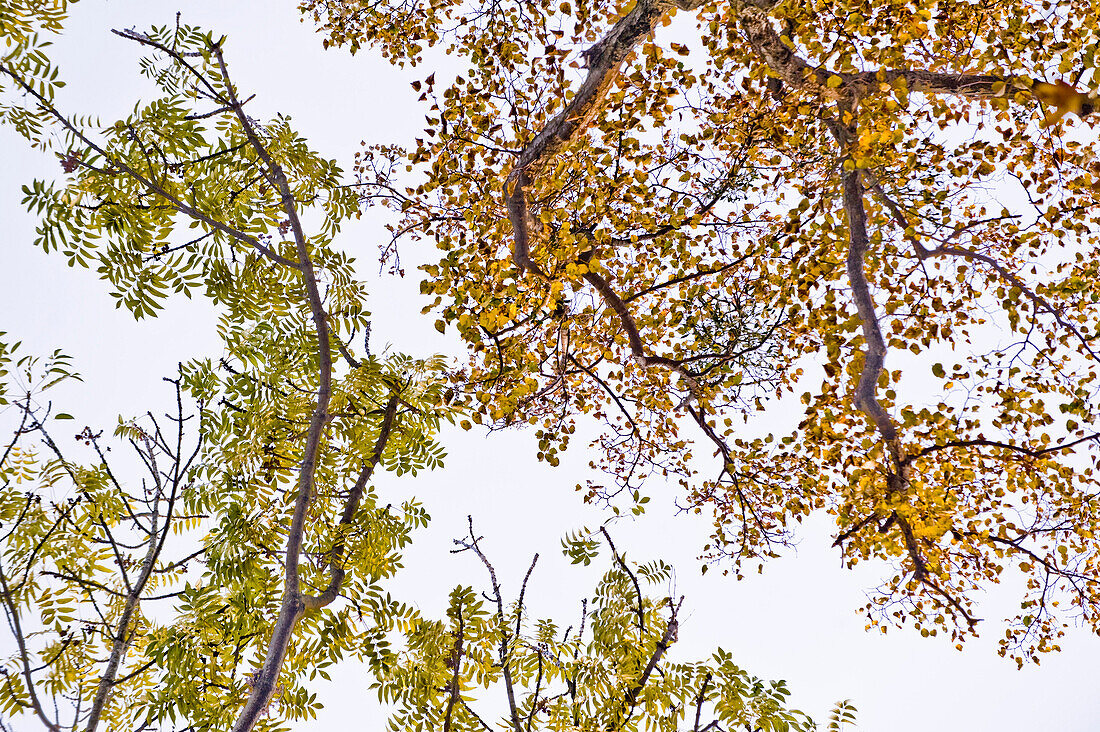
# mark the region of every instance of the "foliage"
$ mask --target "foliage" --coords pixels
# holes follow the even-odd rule
[[[26,206],[41,216],[36,243],[76,264],[98,270],[119,305],[141,318],[155,315],[170,294],[204,294],[218,307],[223,356],[184,364],[176,385],[200,406],[201,454],[181,457],[183,407],[173,419],[181,430],[175,445],[154,426],[123,423],[118,435],[135,443],[155,484],[114,479],[103,451],[85,468],[56,456],[42,468],[28,467],[26,453],[12,448],[12,481],[5,476],[5,526],[24,502],[32,511],[7,527],[4,543],[6,576],[21,578],[3,591],[9,615],[43,613],[47,626],[22,634],[37,644],[12,656],[2,699],[6,711],[34,711],[49,730],[69,725],[40,712],[56,703],[90,731],[101,721],[113,730],[150,726],[214,729],[273,729],[316,713],[318,702],[308,683],[340,659],[369,652],[360,637],[381,584],[400,567],[400,552],[428,516],[414,500],[398,506],[383,503],[370,485],[376,467],[403,473],[438,467],[445,453],[432,436],[453,410],[444,404],[441,357],[419,360],[395,353],[359,353],[349,343],[370,326],[353,259],[333,246],[340,227],[359,210],[335,163],[315,154],[282,116],[264,124],[250,118],[230,79],[220,41],[193,27],[177,26],[116,33],[150,50],[141,70],[156,82],[162,95],[108,126],[66,117],[19,67],[4,62],[0,72],[32,101],[62,147],[63,183],[36,181],[24,189]],[[182,531],[202,571],[185,577],[174,559],[161,559],[171,524]],[[31,430],[16,431],[16,443],[46,430],[30,393],[19,395]],[[149,593],[173,598],[165,615],[144,613]],[[56,482],[75,502],[42,505]],[[81,435],[99,450],[99,435],[87,428]],[[97,650],[112,648],[107,671]],[[147,579],[132,581],[136,565]]]
[[[74,438],[93,454],[84,462],[67,457],[49,420],[74,418],[39,405],[43,392],[74,375],[63,353],[41,364],[0,341],[0,377],[0,403],[17,406],[21,420],[0,461],[0,597],[16,649],[4,661],[0,705],[5,720],[35,717],[45,729],[277,730],[315,714],[319,704],[311,684],[348,656],[369,661],[380,695],[398,706],[390,727],[468,728],[480,724],[459,690],[502,683],[521,699],[508,716],[517,732],[537,721],[551,728],[670,729],[693,713],[696,732],[737,724],[768,730],[811,729],[810,719],[786,708],[786,687],[749,677],[721,650],[705,663],[672,663],[664,655],[676,639],[678,602],[642,597],[639,579],[659,587],[670,571],[662,562],[634,568],[617,553],[578,632],[558,640],[555,625],[524,618],[523,593],[507,613],[492,568],[473,535],[462,545],[480,556],[494,582],[490,607],[469,588],[455,588],[447,622],[432,622],[382,591],[413,531],[428,519],[416,501],[384,505],[370,484],[377,468],[412,474],[441,465],[444,453],[432,436],[457,410],[448,404],[444,361],[369,351],[369,319],[353,260],[335,247],[335,236],[359,207],[335,163],[313,153],[284,117],[262,124],[247,115],[222,54],[223,41],[180,25],[115,33],[151,51],[141,67],[162,93],[111,125],[64,116],[26,70],[4,59],[0,73],[34,103],[35,134],[61,144],[62,182],[35,181],[24,189],[26,206],[41,216],[37,244],[101,275],[118,304],[138,318],[154,317],[172,294],[204,295],[218,307],[222,357],[188,361],[175,380],[175,411],[119,423],[113,440],[131,445],[138,470],[110,454],[111,440],[87,427]],[[582,538],[577,558],[590,563],[599,549]],[[545,690],[565,684],[566,694],[550,698]],[[350,345],[364,333],[362,353]]]
[[[184,438],[185,423],[196,417],[185,415],[178,382],[174,382],[178,407],[165,426],[151,414],[138,422],[120,423],[115,435],[132,448],[145,478],[127,482],[118,455],[108,458],[111,440],[85,426],[73,439],[90,454],[90,459],[74,460],[54,434],[60,426],[54,420],[72,420],[74,416],[39,405],[45,391],[66,380],[76,377],[65,354],[56,353],[44,362],[24,355],[16,360],[3,387],[14,410],[18,418],[0,459],[0,548],[0,598],[14,648],[1,669],[0,713],[10,719],[24,712],[36,716],[46,729],[74,728],[79,724],[93,730],[102,717],[120,726],[141,717],[139,704],[156,682],[158,674],[144,659],[155,633],[155,619],[160,607],[171,602],[199,554],[185,531],[196,519],[183,511],[190,472],[200,448]],[[4,351],[14,357],[17,344]]]
[[[58,33],[67,15],[70,0],[4,0],[0,5],[0,38],[3,42],[0,52],[0,64],[15,71],[41,95],[48,100],[52,100],[57,89],[65,84],[58,79],[58,71],[45,52],[51,42],[42,37]],[[4,101],[3,97],[8,90],[9,80],[0,75],[0,124],[9,125],[18,133],[37,146],[45,148],[48,141],[42,136],[47,120],[42,109],[15,101]]]
[[[684,599],[644,594],[669,588],[671,568],[659,561],[637,566],[619,555],[605,531],[613,559],[588,600],[583,601],[579,622],[564,628],[552,619],[531,619],[524,597],[539,556],[535,555],[514,601],[505,602],[494,566],[484,552],[471,524],[469,537],[455,541],[459,552],[474,552],[487,571],[490,586],[483,594],[462,586],[451,592],[446,620],[428,620],[409,610],[394,614],[391,628],[401,630],[407,640],[404,650],[377,661],[378,697],[397,709],[388,726],[392,730],[583,730],[766,730],[780,732],[817,729],[807,716],[786,706],[788,692],[783,682],[765,682],[746,673],[721,648],[703,662],[677,662],[668,657],[680,631],[678,616]],[[595,560],[588,536],[562,543],[576,564]],[[836,728],[852,720],[850,706],[834,712]]]
[[[304,1],[302,8],[320,24],[330,45],[375,46],[398,64],[420,64],[432,47],[457,58],[458,76],[413,83],[430,109],[424,136],[407,155],[381,148],[359,159],[359,171],[371,194],[402,212],[394,233],[434,239],[441,251],[422,286],[440,316],[437,328],[455,327],[477,353],[466,378],[477,423],[538,423],[542,457],[554,464],[584,414],[608,423],[597,443],[614,484],[587,486],[590,500],[630,495],[648,474],[677,476],[692,508],[716,516],[709,556],[734,558],[734,567],[779,553],[805,515],[825,510],[837,519],[836,542],[848,563],[882,561],[889,573],[865,609],[874,624],[914,624],[924,635],[945,631],[960,642],[977,628],[974,596],[1015,569],[1028,577],[1019,612],[1007,619],[1001,650],[1022,663],[1051,648],[1074,617],[1100,631],[1097,393],[1099,167],[1090,121],[1096,109],[1097,9],[1084,2],[913,3],[901,0],[573,0]],[[423,174],[412,188],[394,174],[403,163]],[[771,434],[753,425],[768,414],[785,425]]]

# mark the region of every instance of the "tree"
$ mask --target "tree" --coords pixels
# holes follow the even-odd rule
[[[393,661],[377,668],[379,697],[397,708],[389,729],[492,730],[483,707],[504,708],[503,725],[514,732],[538,729],[681,730],[688,724],[693,732],[727,729],[764,730],[817,730],[808,716],[785,707],[788,692],[783,682],[765,682],[746,673],[720,648],[705,662],[670,662],[666,654],[677,639],[683,597],[649,597],[642,588],[669,588],[672,568],[660,560],[636,566],[619,553],[605,527],[600,530],[611,552],[611,564],[592,594],[592,607],[584,599],[577,622],[562,629],[561,623],[546,618],[533,621],[523,599],[540,555],[535,554],[512,603],[505,601],[495,567],[486,554],[470,519],[468,536],[455,540],[455,553],[473,553],[488,573],[488,589],[480,593],[461,585],[451,592],[446,621],[402,619],[408,638],[407,647]],[[581,532],[568,537],[562,545],[574,564],[591,564],[600,553],[598,537]],[[828,730],[837,730],[854,720],[854,708],[844,701],[835,707]],[[471,694],[480,688],[494,693]]]
[[[102,433],[86,427],[74,438],[93,450],[93,462],[86,465],[68,457],[50,431],[50,419],[74,419],[36,402],[53,385],[76,377],[65,354],[57,353],[43,363],[25,356],[13,361],[17,346],[0,351],[0,371],[7,375],[15,368],[27,384],[39,383],[10,402],[3,394],[14,391],[8,383],[0,384],[0,404],[15,406],[20,417],[0,460],[3,558],[0,564],[0,600],[16,649],[12,665],[3,667],[4,689],[0,696],[0,710],[10,718],[23,711],[33,714],[47,730],[97,728],[106,711],[110,719],[122,686],[133,692],[148,690],[152,663],[125,663],[131,651],[143,652],[150,636],[144,625],[152,603],[163,604],[182,593],[170,590],[192,568],[202,551],[187,551],[177,535],[197,518],[180,513],[188,477],[201,447],[185,444],[184,426],[196,416],[185,416],[179,381],[174,381],[177,408],[168,430],[150,413],[142,423],[120,423],[116,433],[130,444],[147,474],[139,489],[120,481],[118,465],[112,465]],[[57,704],[59,697],[73,706],[71,719],[63,719]],[[51,500],[63,485],[74,488],[65,500]],[[46,457],[38,456],[35,441],[45,446]]]
[[[5,517],[18,519],[4,541],[23,574],[5,593],[5,606],[14,618],[22,605],[41,610],[48,623],[33,653],[20,643],[27,634],[15,627],[24,684],[9,681],[3,692],[6,710],[31,706],[50,730],[63,725],[42,715],[36,692],[72,701],[76,722],[95,730],[102,712],[112,728],[127,729],[183,718],[189,726],[219,728],[235,717],[238,731],[308,715],[316,704],[302,682],[347,655],[367,652],[356,635],[354,619],[381,596],[380,582],[397,570],[400,549],[427,516],[413,500],[399,507],[379,505],[369,483],[378,466],[402,472],[436,467],[444,454],[431,436],[452,411],[442,402],[441,359],[418,361],[399,354],[356,356],[346,342],[369,325],[351,259],[331,246],[342,222],[358,211],[334,163],[315,155],[281,117],[265,125],[249,118],[228,73],[219,40],[179,23],[147,33],[118,32],[154,54],[142,66],[164,95],[108,127],[62,115],[51,102],[53,74],[36,81],[6,59],[0,70],[33,103],[23,132],[42,145],[58,133],[66,182],[61,186],[39,181],[25,188],[27,206],[43,215],[37,244],[84,266],[95,265],[119,302],[139,318],[153,315],[169,293],[205,292],[219,307],[226,355],[217,362],[201,358],[183,366],[177,385],[202,406],[200,433],[206,445],[199,463],[165,442],[158,427],[122,426],[119,433],[136,441],[151,473],[169,513],[179,500],[187,517],[203,519],[201,581],[171,583],[178,567],[160,557],[168,531],[134,507],[143,490],[121,486],[105,463],[81,469],[58,452],[38,469],[46,486],[68,475],[80,521],[63,505],[20,518],[17,508],[25,488],[5,480]],[[108,526],[128,519],[148,549],[137,581],[127,579],[129,552],[115,555],[116,568],[66,565],[80,546],[98,544],[93,559],[117,542]],[[150,572],[164,578],[176,598],[178,618],[161,627],[136,607]],[[93,643],[69,642],[75,589],[100,586],[107,595],[126,597],[108,606],[93,596],[83,598]],[[25,427],[16,432],[16,441],[36,431],[49,440],[43,419],[23,396]],[[113,647],[106,669],[94,653],[98,642]],[[317,230],[308,233],[302,218],[319,211]],[[59,574],[75,583],[61,590],[47,578]],[[65,528],[71,550],[50,531]],[[29,478],[22,451],[16,468]],[[86,429],[86,440],[98,446],[98,434]],[[30,674],[44,667],[47,675],[36,682]],[[170,466],[154,462],[166,450]],[[339,597],[339,609],[321,613]],[[109,685],[109,700],[95,690]],[[182,240],[189,227],[199,236]]]
[[[283,117],[264,124],[245,114],[246,99],[231,81],[221,39],[179,23],[147,32],[115,31],[151,53],[141,66],[162,94],[112,125],[64,115],[52,99],[57,76],[47,63],[20,66],[19,51],[0,62],[21,134],[58,155],[65,181],[36,181],[25,188],[25,204],[42,216],[36,244],[99,273],[119,305],[139,318],[154,317],[171,294],[204,294],[219,307],[224,356],[181,364],[171,414],[119,422],[114,437],[132,446],[141,470],[135,475],[110,454],[111,439],[87,427],[75,437],[93,452],[83,463],[61,446],[51,420],[73,418],[39,405],[51,386],[75,375],[61,353],[44,362],[15,356],[17,345],[0,347],[0,397],[15,405],[21,418],[0,460],[0,596],[16,651],[5,662],[0,707],[7,719],[30,714],[46,729],[278,729],[314,713],[318,702],[308,683],[348,656],[371,662],[383,697],[401,700],[397,719],[444,719],[445,730],[473,724],[458,689],[504,680],[509,698],[534,685],[506,717],[518,731],[522,707],[527,730],[545,710],[556,725],[568,705],[546,700],[543,683],[567,682],[572,713],[610,730],[681,719],[694,704],[697,731],[705,707],[719,720],[775,729],[810,729],[810,719],[785,707],[786,688],[750,678],[721,653],[709,665],[668,663],[664,656],[675,639],[677,605],[642,598],[638,575],[660,584],[668,569],[659,563],[633,569],[618,552],[589,619],[593,639],[584,651],[580,633],[540,649],[523,620],[523,592],[508,616],[494,572],[472,531],[465,545],[483,560],[493,579],[495,612],[487,613],[469,588],[452,592],[451,627],[431,622],[383,591],[413,530],[428,519],[418,504],[382,505],[371,484],[379,468],[412,473],[439,465],[444,455],[432,436],[457,410],[447,403],[443,360],[371,354],[363,288],[334,239],[358,205],[335,164],[314,154]],[[452,642],[454,680],[444,690],[422,684],[437,668],[433,650]],[[540,665],[549,651],[573,654],[565,674]],[[571,542],[571,552],[587,563],[596,549],[584,538]],[[841,706],[831,730],[851,713]]]
[[[542,458],[554,463],[585,413],[608,423],[598,442],[611,485],[589,484],[589,499],[642,498],[637,488],[648,474],[678,477],[688,508],[715,514],[710,558],[732,557],[734,570],[779,553],[805,515],[824,510],[836,517],[836,545],[848,563],[879,560],[889,573],[865,609],[873,624],[912,624],[925,635],[945,631],[960,643],[979,627],[973,597],[1013,566],[1028,577],[1019,612],[1007,618],[1000,653],[1037,662],[1075,618],[1100,631],[1097,392],[1097,148],[1087,123],[1095,111],[1096,9],[1086,4],[1003,0],[992,5],[748,0],[370,3],[304,0],[330,45],[375,46],[397,64],[418,64],[432,46],[461,61],[456,79],[437,82],[435,72],[413,85],[432,106],[424,136],[410,153],[379,148],[357,165],[370,197],[402,212],[393,237],[428,237],[442,250],[422,288],[435,298],[439,329],[454,326],[478,354],[466,377],[477,423],[538,423]],[[760,414],[796,415],[782,431],[753,428]],[[408,187],[393,173],[400,162],[419,167],[423,181]]]

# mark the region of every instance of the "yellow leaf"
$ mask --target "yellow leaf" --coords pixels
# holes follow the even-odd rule
[[[1032,90],[1035,97],[1056,108],[1042,121],[1044,126],[1053,125],[1067,113],[1080,114],[1084,106],[1091,101],[1089,95],[1078,90],[1061,79],[1053,84],[1042,82],[1036,83]]]

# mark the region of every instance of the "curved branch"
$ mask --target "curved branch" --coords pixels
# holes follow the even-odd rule
[[[866,345],[865,361],[854,395],[854,406],[867,415],[889,446],[895,461],[900,462],[897,429],[876,396],[878,378],[884,370],[886,348],[869,285],[863,267],[869,245],[866,210],[864,205],[863,188],[858,170],[846,171],[842,180],[844,205],[848,221],[849,237],[849,250],[847,258],[847,271],[853,299],[859,316]]]
[[[826,99],[850,99],[878,91],[884,84],[906,88],[910,92],[938,95],[951,95],[975,100],[1010,99],[1015,91],[1026,91],[1036,99],[1047,101],[1060,95],[1073,97],[1073,110],[1082,117],[1096,113],[1100,108],[1100,101],[1061,82],[1052,84],[1022,76],[934,72],[921,69],[887,68],[852,73],[835,71],[821,66],[815,66],[796,54],[773,27],[767,4],[743,4],[737,16],[750,45],[769,69],[793,87],[815,91]],[[1054,118],[1060,117],[1065,111],[1059,110]]]
[[[61,732],[61,726],[51,721],[47,716],[38,697],[36,687],[33,681],[29,652],[26,647],[25,637],[21,624],[16,603],[7,582],[6,576],[0,566],[0,600],[3,604],[8,619],[12,626],[13,634],[16,640],[21,662],[22,670],[28,694],[31,700],[30,705],[40,720],[50,732]]]
[[[300,273],[316,335],[318,362],[318,388],[299,468],[298,486],[291,523],[288,532],[284,563],[284,593],[262,666],[253,674],[251,692],[233,727],[234,732],[249,732],[256,724],[272,698],[295,625],[308,607],[300,588],[299,565],[307,515],[314,488],[316,466],[332,393],[332,338],[307,240],[298,215],[297,204],[283,169],[270,155],[236,96],[220,46],[216,44],[210,49],[215,56],[226,87],[230,105],[271,181],[280,195],[295,241],[298,261],[295,267]]]
[[[923,457],[938,451],[955,448],[980,447],[994,447],[1022,454],[1032,458],[1040,458],[1046,455],[1065,449],[1069,449],[1086,442],[1100,440],[1100,433],[1094,433],[1069,442],[1061,443],[1040,449],[1034,449],[1008,443],[985,439],[959,440],[928,446],[913,455],[907,457],[905,461],[907,463],[916,458]]]
[[[956,256],[971,261],[978,261],[990,267],[1003,279],[1019,289],[1038,307],[1050,314],[1059,325],[1069,331],[1082,345],[1094,361],[1100,362],[1100,357],[1092,347],[1089,341],[1074,324],[1065,320],[1060,311],[1053,307],[1047,299],[1037,293],[993,257],[961,247],[943,245],[930,250],[915,242],[918,256],[921,260],[947,256]]]
[[[645,633],[645,628],[643,604],[643,596],[638,579],[634,572],[628,566],[623,558],[619,553],[609,534],[605,526],[600,526],[600,530],[612,551],[615,560],[631,580],[634,586],[638,601],[636,608],[635,607],[638,620],[638,626],[640,634],[639,639],[643,638]]]
[[[701,392],[698,382],[687,370],[680,361],[667,357],[647,354],[636,323],[624,301],[601,275],[589,269],[583,276],[597,291],[605,302],[617,314],[626,333],[632,354],[637,362],[643,367],[660,366],[678,373],[688,386],[689,395],[681,404],[686,404],[700,396]]]
[[[677,8],[691,10],[703,5],[703,0],[637,0],[629,12],[622,16],[602,39],[584,53],[589,72],[574,96],[561,112],[548,122],[520,152],[518,161],[509,173],[504,186],[505,200],[514,235],[513,260],[521,272],[531,271],[546,280],[546,276],[530,257],[531,239],[531,224],[525,189],[539,172],[570,143],[586,131],[605,101],[619,75],[621,66],[639,42],[652,34],[658,23]]]

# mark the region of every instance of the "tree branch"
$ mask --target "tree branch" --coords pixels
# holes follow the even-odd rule
[[[571,142],[585,132],[601,108],[619,75],[622,64],[640,41],[651,35],[660,21],[677,8],[688,10],[701,6],[704,0],[637,0],[628,12],[620,18],[604,37],[584,53],[589,71],[577,92],[561,112],[548,122],[520,152],[518,161],[509,173],[504,185],[505,200],[514,235],[513,260],[520,272],[531,271],[546,280],[546,275],[531,258],[531,222],[526,195],[526,188],[534,177]]]
[[[1,599],[15,638],[20,658],[20,664],[32,707],[35,713],[50,732],[61,732],[61,726],[50,721],[46,714],[38,697],[36,688],[32,677],[30,660],[16,602],[12,594],[5,573],[0,565],[0,590],[2,594]]]
[[[635,684],[628,689],[624,698],[625,717],[622,727],[629,720],[638,701],[638,696],[644,688],[653,672],[669,647],[676,641],[678,634],[677,605],[671,608],[670,618],[664,632],[658,641],[645,668]]]
[[[600,530],[612,551],[615,560],[631,580],[634,586],[637,598],[636,612],[638,621],[639,635],[639,641],[644,638],[645,632],[645,627],[643,605],[643,596],[638,579],[635,574],[629,567],[618,551],[605,527],[601,525]]]
[[[318,361],[318,389],[299,468],[298,486],[291,523],[288,530],[284,566],[284,591],[279,613],[274,625],[263,664],[253,676],[252,691],[233,727],[234,732],[248,732],[255,726],[274,693],[284,657],[296,624],[307,607],[300,589],[299,565],[306,518],[314,487],[315,471],[332,391],[332,342],[325,311],[307,241],[298,214],[295,199],[282,167],[271,157],[238,100],[219,44],[210,48],[217,60],[229,97],[229,102],[243,130],[279,194],[294,236],[298,260],[294,268],[300,272],[316,334]]]
[[[104,149],[79,130],[66,118],[43,96],[11,69],[0,63],[0,72],[7,74],[25,91],[34,97],[50,115],[56,119],[72,134],[84,144],[98,153],[113,166],[143,185],[151,193],[166,201],[179,212],[227,235],[255,249],[268,258],[280,264],[297,269],[298,267],[294,262],[283,257],[260,242],[255,238],[212,218],[167,192],[160,186],[125,163],[113,157]]]
[[[316,596],[302,595],[306,610],[318,609],[332,603],[338,595],[345,577],[345,570],[340,564],[343,560],[345,546],[343,530],[350,528],[367,484],[381,460],[392,430],[400,395],[395,390],[386,404],[380,429],[371,457],[364,466],[346,501],[337,529],[341,538],[329,553],[330,582],[324,591]]]
[[[498,658],[502,671],[508,704],[511,727],[514,732],[523,732],[522,725],[515,698],[515,692],[510,663],[510,634],[504,616],[502,595],[494,568],[478,545],[479,540],[473,529],[472,516],[468,516],[469,541],[455,539],[455,544],[463,548],[457,551],[469,550],[473,551],[488,571],[493,591],[493,600],[496,606],[496,612],[501,634],[501,638],[498,648]]]
[[[920,69],[881,69],[859,72],[840,72],[813,65],[797,55],[774,28],[766,5],[743,4],[738,14],[738,19],[750,45],[769,69],[793,87],[812,90],[827,99],[850,99],[879,91],[883,84],[902,86],[912,93],[959,96],[975,100],[990,100],[1003,97],[1011,99],[1015,91],[1023,90],[1039,100],[1058,86],[1024,77],[1001,75],[933,72]],[[1100,107],[1096,100],[1072,89],[1078,97],[1078,113],[1083,117],[1095,113]],[[834,78],[840,80],[831,87],[828,82]]]
[[[854,406],[865,413],[885,440],[895,461],[900,463],[897,429],[876,396],[878,378],[884,369],[886,349],[874,303],[863,267],[869,244],[862,186],[858,170],[845,171],[842,180],[844,205],[848,221],[850,247],[847,258],[847,270],[853,298],[861,323],[866,347],[865,360],[853,400]]]
[[[448,700],[444,716],[443,732],[450,732],[452,715],[455,704],[460,695],[460,674],[463,651],[464,620],[462,614],[462,608],[460,603],[457,612],[458,627],[450,660],[453,672],[449,688]]]

